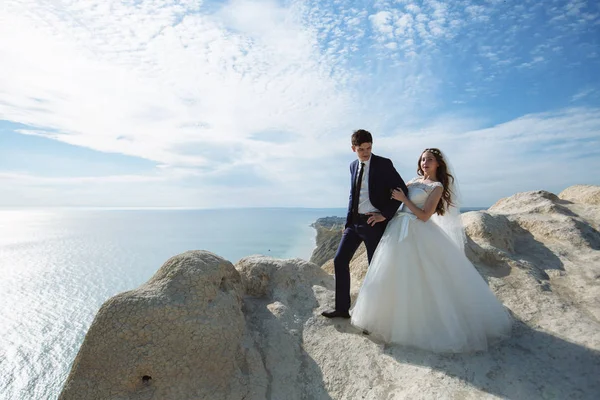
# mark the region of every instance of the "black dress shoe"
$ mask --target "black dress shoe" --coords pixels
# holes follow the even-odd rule
[[[328,318],[336,318],[338,317],[347,319],[351,317],[349,313],[347,312],[343,312],[335,310],[329,310],[331,311],[326,311],[322,312],[322,315]]]

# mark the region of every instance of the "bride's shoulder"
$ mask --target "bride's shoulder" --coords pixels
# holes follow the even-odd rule
[[[428,191],[430,191],[437,187],[442,187],[443,189],[443,185],[441,182],[435,181],[427,181],[422,178],[422,177],[419,176],[414,178],[407,182],[407,186],[416,186],[421,187]]]
[[[422,188],[427,191],[429,192],[436,188],[437,187],[442,187],[443,189],[443,185],[441,182],[435,181],[428,181],[424,180],[422,176],[418,176],[413,178],[406,183],[407,186],[413,186]]]
[[[427,181],[429,182],[424,182],[425,188],[426,191],[430,193],[439,187],[443,189],[443,185],[441,182],[435,181]]]
[[[409,180],[406,184],[407,186],[413,184],[420,183],[422,180],[423,179],[419,176],[417,176]]]

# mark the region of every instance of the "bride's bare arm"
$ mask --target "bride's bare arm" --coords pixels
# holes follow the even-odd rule
[[[392,194],[392,198],[403,202],[417,218],[425,222],[434,214],[437,207],[437,205],[441,198],[443,191],[443,187],[435,187],[433,191],[429,195],[422,209],[418,207],[411,201],[408,198],[403,192],[404,191],[395,189]]]

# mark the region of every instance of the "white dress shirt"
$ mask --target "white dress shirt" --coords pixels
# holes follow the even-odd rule
[[[363,161],[359,160],[356,178],[357,180],[360,173],[361,161],[365,163],[362,179],[358,207],[358,214],[365,214],[371,212],[378,212],[380,211],[371,204],[369,197],[369,173],[371,157],[367,161]]]

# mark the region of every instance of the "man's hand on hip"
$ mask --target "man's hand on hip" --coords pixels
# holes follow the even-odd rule
[[[369,217],[367,221],[368,224],[372,226],[373,226],[377,223],[385,221],[386,219],[384,216],[379,213],[365,213],[370,216]]]

